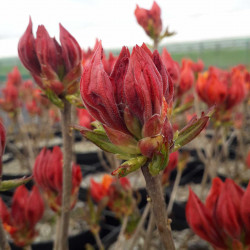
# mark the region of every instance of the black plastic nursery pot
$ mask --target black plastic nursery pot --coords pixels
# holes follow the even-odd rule
[[[90,174],[94,174],[100,172],[104,172],[106,171],[103,167],[96,152],[91,152],[89,153],[77,153],[76,156],[76,163],[80,165],[83,177]]]

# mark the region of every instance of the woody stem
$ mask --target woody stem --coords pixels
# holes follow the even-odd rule
[[[3,228],[2,220],[0,218],[0,250],[9,250],[11,249],[6,238],[6,235]]]
[[[163,194],[161,182],[160,175],[152,176],[149,171],[148,166],[146,163],[142,168],[142,172],[144,176],[146,183],[146,187],[147,191],[152,203],[152,208],[155,221],[161,240],[166,250],[175,250],[175,248],[172,236],[170,225],[168,221],[168,218],[166,210],[166,205]]]
[[[153,49],[156,50],[158,49],[159,42],[159,38],[155,38],[154,40]]]
[[[60,238],[59,247],[60,250],[68,250],[68,233],[70,214],[70,203],[72,179],[72,173],[71,169],[72,161],[72,136],[70,133],[69,127],[71,122],[71,104],[65,99],[63,99],[64,107],[61,111],[62,126],[63,144],[63,187],[62,196],[61,219],[61,226],[59,232],[59,240]]]

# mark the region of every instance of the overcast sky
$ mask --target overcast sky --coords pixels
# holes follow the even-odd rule
[[[93,47],[96,37],[102,40],[104,48],[119,48],[124,45],[130,46],[150,41],[142,29],[136,22],[134,14],[134,10],[137,4],[141,7],[149,9],[152,6],[153,0],[0,0],[0,57],[16,56],[18,40],[24,32],[28,24],[29,16],[31,16],[33,23],[33,32],[36,33],[37,25],[44,24],[51,36],[58,36],[59,29],[58,25],[59,21],[77,40],[82,48]],[[170,31],[175,30],[178,34],[164,41],[172,42],[193,41],[211,39],[234,37],[243,37],[250,36],[250,0],[157,0],[162,10],[163,27],[170,26]]]

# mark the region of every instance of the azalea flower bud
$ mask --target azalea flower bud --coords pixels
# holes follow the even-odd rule
[[[78,79],[81,73],[81,66],[82,54],[80,46],[75,39],[61,24],[59,25],[60,31],[60,39],[61,45],[57,42],[55,38],[51,38],[43,25],[40,25],[37,30],[37,36],[35,39],[32,32],[32,23],[30,18],[29,24],[24,34],[19,41],[18,48],[19,57],[23,64],[30,72],[39,86],[45,91],[49,90],[58,95],[74,94],[78,88]]]
[[[224,71],[214,67],[210,67],[208,71],[200,75],[199,73],[196,88],[196,90],[200,98],[210,106],[216,104],[218,109],[225,110],[230,110],[244,99],[246,95],[246,91],[244,74],[238,68],[234,68],[231,72]]]
[[[17,112],[17,110],[21,105],[18,94],[18,89],[16,85],[14,85],[14,83],[10,81],[8,81],[5,88],[2,88],[2,92],[3,96],[4,97],[0,98],[0,106],[4,111],[9,113],[12,112]]]
[[[21,85],[22,81],[21,73],[20,72],[17,66],[15,66],[12,71],[13,72],[8,73],[7,80],[7,82],[11,82],[14,86],[19,87]]]
[[[62,186],[63,178],[62,174],[63,162],[63,155],[60,148],[57,146],[51,151],[45,148],[40,152],[36,159],[33,170],[34,178],[37,184],[41,189],[51,209],[56,212],[60,214],[62,199]],[[81,171],[80,166],[73,164],[72,167],[72,177],[71,200],[71,209],[73,208],[77,200],[80,184],[82,179],[82,175]]]
[[[29,193],[25,186],[21,186],[16,189],[14,194],[12,202],[11,210],[10,212],[6,206],[0,198],[0,218],[2,219],[4,228],[10,235],[15,245],[20,246],[18,247],[23,247],[32,243],[37,234],[35,227],[38,221],[42,218],[44,210],[44,204],[41,196],[37,187],[35,186],[33,187],[31,192]]]
[[[162,60],[172,80],[174,84],[177,84],[179,82],[180,74],[180,67],[178,63],[179,62],[174,61],[169,53],[166,48],[163,48],[162,55]]]
[[[168,117],[171,112],[173,100],[173,83],[162,61],[158,51],[151,52],[145,44],[133,48],[131,55],[126,47],[123,47],[110,75],[108,75],[104,69],[102,58],[104,53],[100,42],[89,64],[85,66],[80,83],[80,92],[84,105],[89,112],[97,121],[91,124],[95,127],[91,130],[77,126],[73,126],[77,129],[88,139],[104,150],[115,154],[122,159],[127,160],[111,174],[122,177],[138,169],[148,161],[151,174],[156,175],[165,168],[168,162],[168,156],[170,147],[174,145],[173,136],[173,130]],[[200,133],[208,121],[209,117],[203,113],[201,118],[190,125],[189,131],[181,131],[182,138],[178,141],[179,148],[183,142],[188,142]]]
[[[218,224],[231,238],[240,239],[242,231],[242,227],[240,215],[240,203],[244,193],[243,189],[242,189],[237,185],[232,181],[234,180],[227,179],[224,184],[221,190],[221,192],[217,202],[216,211],[215,215]]]
[[[123,151],[123,154],[132,154],[137,160],[140,153],[147,157],[152,158],[154,154],[161,151],[163,144],[170,144],[171,137],[166,134],[168,121],[166,117],[167,111],[167,106],[172,104],[173,94],[173,85],[157,51],[153,53],[144,45],[142,47],[136,46],[133,50],[131,56],[127,48],[123,47],[110,76],[104,70],[102,58],[102,48],[100,43],[91,61],[85,68],[81,79],[80,88],[80,92],[85,106],[93,117],[97,120],[102,123],[104,131],[111,143],[115,145]],[[145,160],[132,162],[136,165],[136,168],[140,167],[139,162],[144,163]],[[132,161],[129,165],[124,164],[122,168],[131,166]],[[168,126],[169,131],[171,135],[171,126]],[[136,169],[132,166],[131,169]],[[120,174],[114,171],[113,173]]]
[[[85,127],[89,129],[91,129],[91,123],[96,120],[89,114],[89,112],[85,109],[77,109],[77,114],[79,122],[79,125]]]
[[[188,223],[193,231],[203,239],[207,241],[213,245],[215,247],[226,249],[226,245],[224,242],[220,233],[217,229],[216,225],[213,221],[213,218],[210,212],[206,207],[193,192],[190,188],[190,191],[188,201],[186,207],[186,216]]]
[[[204,63],[201,59],[197,59],[199,60],[195,63],[196,62],[193,62],[192,67],[193,71],[196,72],[202,72],[204,68]]]
[[[104,69],[108,75],[110,75],[113,69],[115,63],[117,59],[112,53],[111,51],[109,54],[109,55],[108,59],[105,55],[104,53],[103,59],[103,63]]]
[[[186,208],[186,215],[188,223],[194,232],[202,238],[212,244],[213,247],[217,249],[248,249],[250,246],[249,235],[249,208],[249,185],[246,191],[245,191],[232,180],[226,179],[227,180],[223,183],[218,177],[213,179],[212,187],[204,205],[194,193],[190,189],[190,194]]]
[[[142,8],[141,8],[137,5],[134,13],[138,23],[144,30],[147,34],[149,36],[153,39],[157,38],[159,37],[162,30],[161,10],[157,3],[154,1],[152,6],[150,10],[149,10]]]
[[[249,221],[250,213],[250,181],[241,200],[240,205],[240,214],[244,227],[245,235],[245,239],[247,245],[248,243],[250,247],[250,219]]]
[[[180,80],[178,86],[177,95],[179,96],[188,91],[193,86],[195,78],[194,77],[194,73],[192,68],[193,62],[190,60],[183,60],[182,65],[182,67],[180,75]]]

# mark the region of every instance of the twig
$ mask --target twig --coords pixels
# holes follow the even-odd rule
[[[59,245],[60,240],[59,235],[60,237],[60,231],[61,223],[60,216],[56,216],[56,230],[54,244],[53,249],[55,250],[59,249],[59,247],[60,243]]]
[[[35,161],[35,155],[33,149],[31,140],[28,134],[28,131],[24,122],[23,116],[21,111],[18,116],[18,124],[20,131],[21,135],[22,133],[23,140],[25,140],[25,145],[28,152],[28,159],[30,170],[31,172]]]
[[[158,49],[159,42],[159,38],[155,38],[154,41],[153,45],[153,49],[156,50]]]
[[[145,239],[144,246],[144,250],[149,250],[151,245],[152,235],[152,233],[155,227],[154,217],[152,209],[151,209],[149,222],[148,225]]]
[[[72,178],[72,172],[71,168],[72,164],[72,136],[69,131],[69,127],[71,122],[71,104],[65,99],[63,99],[64,105],[63,111],[61,109],[62,123],[63,146],[63,189],[62,196],[61,219],[61,227],[59,231],[60,237],[60,245],[59,250],[68,250],[68,233],[70,214],[70,205]]]
[[[106,162],[103,155],[104,152],[100,150],[98,150],[97,153],[98,158],[101,164],[106,171],[109,172],[111,171],[111,169]]]
[[[145,222],[146,219],[150,210],[151,204],[149,203],[148,202],[144,210],[141,218],[132,237],[131,242],[129,249],[130,250],[132,250],[138,239]]]
[[[220,128],[216,127],[215,130],[215,131],[210,144],[209,150],[207,150],[206,154],[207,158],[205,162],[203,162],[205,166],[205,167],[201,183],[200,196],[201,200],[203,198],[204,194],[205,186],[207,182],[208,178],[209,175],[211,179],[215,177],[216,173],[217,164],[218,160],[218,156],[217,152],[215,156],[213,156],[214,149],[216,153],[217,151],[217,142],[220,132]],[[215,164],[210,164],[213,162]],[[214,161],[211,160],[215,159],[214,160]]]
[[[97,245],[99,249],[100,250],[104,250],[104,247],[100,238],[100,236],[98,232],[97,232],[95,233],[94,234],[94,235]]]
[[[182,168],[178,168],[177,166],[177,174],[174,184],[173,189],[171,193],[170,200],[168,205],[167,210],[168,215],[171,214],[173,207],[174,202],[175,200],[179,185],[181,178],[182,172]]]
[[[0,250],[11,250],[11,249],[6,238],[6,235],[4,231],[2,221],[0,217]]]
[[[165,249],[170,250],[174,250],[175,248],[173,240],[170,226],[168,222],[168,217],[166,211],[166,206],[163,194],[161,182],[160,175],[152,176],[149,171],[148,166],[148,164],[146,164],[141,168],[146,182],[146,186],[148,194],[152,202],[152,207],[156,225],[159,232],[160,237]]]
[[[122,244],[123,238],[123,236],[127,226],[128,220],[128,215],[126,215],[123,220],[123,221],[120,232],[118,238],[115,248],[116,249],[123,249],[122,245],[123,243]]]

